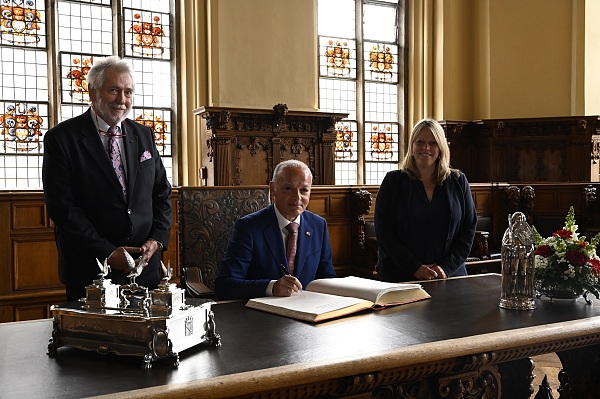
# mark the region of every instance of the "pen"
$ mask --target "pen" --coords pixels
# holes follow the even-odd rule
[[[280,269],[285,277],[285,275],[289,275],[289,273],[285,265],[281,264],[280,265]]]

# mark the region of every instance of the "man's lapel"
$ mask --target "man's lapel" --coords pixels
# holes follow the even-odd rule
[[[82,119],[81,132],[80,131],[81,137],[80,141],[82,146],[86,149],[92,161],[96,163],[101,173],[105,175],[108,180],[110,185],[118,192],[122,194],[122,189],[115,172],[111,164],[106,151],[99,136],[98,131],[92,120],[90,108],[84,115]]]
[[[122,122],[122,127],[126,133],[123,143],[124,142],[127,171],[127,192],[133,195],[134,193],[135,182],[139,165],[139,160],[137,159],[138,149],[138,137],[131,125],[131,123],[137,123],[127,119]]]

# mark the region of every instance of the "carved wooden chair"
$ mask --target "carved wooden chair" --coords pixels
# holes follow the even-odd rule
[[[186,289],[187,295],[194,297],[214,298],[214,281],[217,275],[220,264],[225,254],[233,227],[238,218],[270,205],[269,186],[216,186],[214,187],[179,187],[179,202],[181,287]]]

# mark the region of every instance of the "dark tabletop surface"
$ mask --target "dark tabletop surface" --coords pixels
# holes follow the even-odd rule
[[[316,324],[311,324],[246,308],[243,302],[213,304],[217,331],[222,337],[222,346],[216,349],[204,343],[181,352],[179,368],[173,368],[166,359],[155,362],[150,370],[141,369],[142,358],[133,356],[104,355],[72,348],[60,347],[56,358],[47,357],[47,347],[52,330],[52,320],[43,320],[0,324],[0,397],[81,397],[99,395],[179,382],[184,382],[236,373],[299,363],[319,362],[351,355],[370,354],[419,344],[592,317],[600,316],[600,304],[596,299],[592,305],[586,305],[582,298],[575,300],[556,300],[552,303],[545,298],[536,299],[537,309],[530,311],[517,311],[498,308],[501,278],[498,274],[429,282],[422,283],[432,299],[376,311],[367,311],[348,317]]]

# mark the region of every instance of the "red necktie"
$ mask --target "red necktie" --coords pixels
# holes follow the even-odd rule
[[[294,264],[297,246],[297,242],[296,238],[299,225],[294,222],[290,222],[286,227],[289,233],[288,232],[286,247],[286,252],[288,264],[288,270],[291,276],[294,274]]]
[[[121,185],[124,197],[126,198],[126,184],[124,167],[123,162],[121,156],[121,152],[118,145],[117,141],[116,136],[119,132],[118,127],[114,126],[110,126],[107,132],[109,137],[108,144],[108,152],[109,158],[116,173],[118,179]]]

